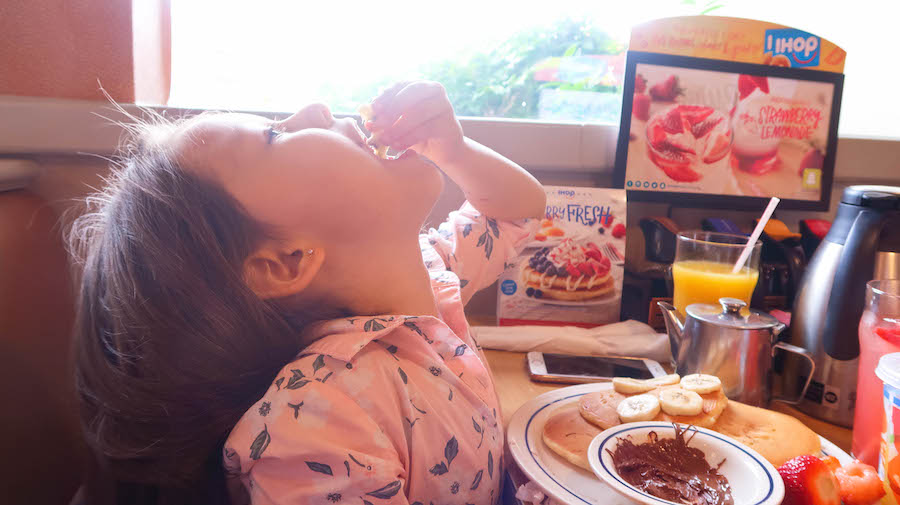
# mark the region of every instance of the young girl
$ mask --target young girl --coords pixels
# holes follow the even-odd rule
[[[486,360],[469,332],[463,308],[474,292],[492,283],[534,229],[528,219],[542,216],[546,197],[537,181],[514,163],[465,137],[442,87],[437,83],[415,82],[394,85],[371,104],[377,117],[367,126],[380,132],[380,141],[405,154],[396,159],[379,159],[352,118],[335,119],[325,105],[309,105],[282,122],[245,114],[206,114],[183,122],[144,127],[103,192],[91,200],[94,210],[76,223],[74,243],[83,263],[77,325],[77,371],[86,437],[105,473],[119,482],[114,491],[93,485],[95,499],[153,503],[356,504],[496,504],[500,493],[504,436],[498,402]],[[436,230],[418,234],[443,185],[438,167],[464,190],[468,202]]]

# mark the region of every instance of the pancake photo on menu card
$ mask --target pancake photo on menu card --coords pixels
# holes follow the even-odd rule
[[[815,200],[819,197],[824,156],[828,135],[834,85],[830,83],[802,81],[781,78],[741,75],[738,79],[738,94],[733,121],[734,140],[729,161],[740,195]]]
[[[727,73],[638,63],[631,120],[627,162],[628,188],[721,194],[734,194],[737,187],[728,165],[733,138],[729,112],[733,107],[733,93],[736,75]]]
[[[612,262],[608,255],[610,253],[609,244],[604,243],[603,248],[594,240],[586,240],[581,243],[567,237],[555,247],[545,247],[535,251],[521,267],[522,282],[525,287],[525,295],[537,301],[550,304],[569,305],[602,304],[617,300],[618,291],[612,273]]]

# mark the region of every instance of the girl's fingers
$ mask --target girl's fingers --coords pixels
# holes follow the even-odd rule
[[[445,95],[444,89],[440,84],[433,82],[418,81],[410,84],[401,89],[387,102],[383,102],[383,110],[377,110],[378,116],[376,120],[376,126],[380,126],[386,128],[392,125],[398,120],[400,116],[419,103],[431,97]]]
[[[394,149],[401,151],[433,139],[437,130],[441,128],[441,123],[442,119],[438,116],[430,119],[420,124],[405,135],[391,139],[393,141],[388,143]]]
[[[391,125],[384,129],[384,135],[389,139],[398,139],[407,135],[412,131],[435,118],[439,117],[450,112],[452,115],[452,109],[447,102],[439,97],[431,97],[417,104],[414,108],[408,109]]]
[[[372,102],[373,109],[375,110],[376,114],[382,112],[386,106],[394,97],[398,92],[410,84],[413,81],[401,81],[380,92],[379,94]]]

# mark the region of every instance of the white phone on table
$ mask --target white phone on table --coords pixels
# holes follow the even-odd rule
[[[657,361],[643,358],[592,356],[577,356],[536,352],[528,352],[527,359],[531,379],[535,381],[575,384],[601,382],[609,381],[616,377],[629,377],[637,379],[648,379],[667,375],[667,373]]]

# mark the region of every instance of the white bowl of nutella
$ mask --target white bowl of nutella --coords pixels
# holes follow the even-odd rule
[[[664,422],[653,421],[622,424],[604,431],[594,438],[588,450],[588,459],[593,472],[608,485],[627,498],[648,505],[779,505],[784,497],[783,482],[776,469],[764,458],[748,447],[728,437],[707,429]]]

